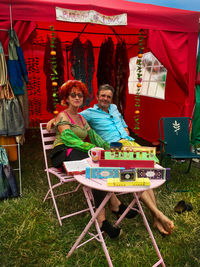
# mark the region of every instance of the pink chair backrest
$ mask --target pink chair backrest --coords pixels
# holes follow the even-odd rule
[[[43,147],[43,151],[44,155],[45,163],[46,168],[50,168],[48,166],[47,154],[47,150],[49,150],[53,149],[53,145],[55,138],[55,130],[53,129],[50,130],[50,132],[46,130],[46,127],[47,123],[40,123],[40,128],[42,143]]]

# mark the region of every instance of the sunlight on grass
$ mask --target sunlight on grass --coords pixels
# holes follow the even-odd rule
[[[70,258],[66,258],[67,253],[90,219],[89,214],[79,215],[63,221],[63,227],[59,226],[55,211],[50,200],[43,203],[43,199],[48,189],[47,180],[44,170],[44,163],[39,131],[29,132],[29,134],[26,138],[26,142],[21,151],[22,161],[22,178],[23,198],[5,200],[0,202],[0,263],[2,267],[19,266],[65,266],[102,267],[107,266],[107,262],[104,253],[100,244],[95,241],[89,243],[75,251]],[[157,230],[152,227],[152,220],[150,212],[144,206],[144,210],[163,258],[167,267],[187,267],[200,266],[200,243],[199,239],[200,233],[200,198],[199,169],[193,165],[189,174],[184,174],[187,163],[179,163],[169,162],[171,169],[171,178],[168,184],[168,189],[165,185],[155,190],[158,207],[169,217],[175,222],[175,228],[172,236],[162,237]],[[107,236],[105,239],[114,267],[145,267],[152,266],[158,259],[147,232],[144,228],[142,217],[138,216],[131,220],[124,220],[121,224],[123,231],[122,236],[116,240],[110,240]],[[82,192],[80,189],[77,194],[65,197],[59,201],[63,213],[69,210],[73,211],[74,208],[79,208],[85,206],[85,200]],[[181,199],[191,203],[193,207],[193,211],[183,213],[179,215],[174,212],[174,207]],[[115,219],[114,215],[108,212],[108,219],[114,223]],[[121,196],[124,202],[128,202],[131,196]],[[175,190],[189,190],[189,192],[172,192]]]

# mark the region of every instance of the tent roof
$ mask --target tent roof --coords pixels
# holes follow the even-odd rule
[[[152,29],[172,31],[191,32],[199,32],[199,22],[200,12],[189,11],[165,7],[150,5],[152,4],[144,4],[132,2],[129,2],[122,0],[72,0],[1,0],[0,7],[0,16],[1,20],[6,20],[10,19],[9,3],[12,5],[12,19],[15,20],[38,21],[45,21],[56,22],[55,7],[80,10],[94,10],[103,14],[111,16],[124,13],[128,13],[128,27],[138,27],[146,29]]]

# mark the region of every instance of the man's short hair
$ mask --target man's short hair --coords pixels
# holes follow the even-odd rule
[[[109,90],[113,93],[111,94],[114,94],[114,89],[111,85],[107,84],[105,84],[101,85],[98,89],[97,94],[98,97],[100,92],[100,91],[105,90]]]

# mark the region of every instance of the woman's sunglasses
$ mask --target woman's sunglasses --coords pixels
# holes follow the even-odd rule
[[[83,94],[81,93],[71,93],[69,94],[72,98],[76,98],[77,95],[78,97],[79,98],[83,98]]]

